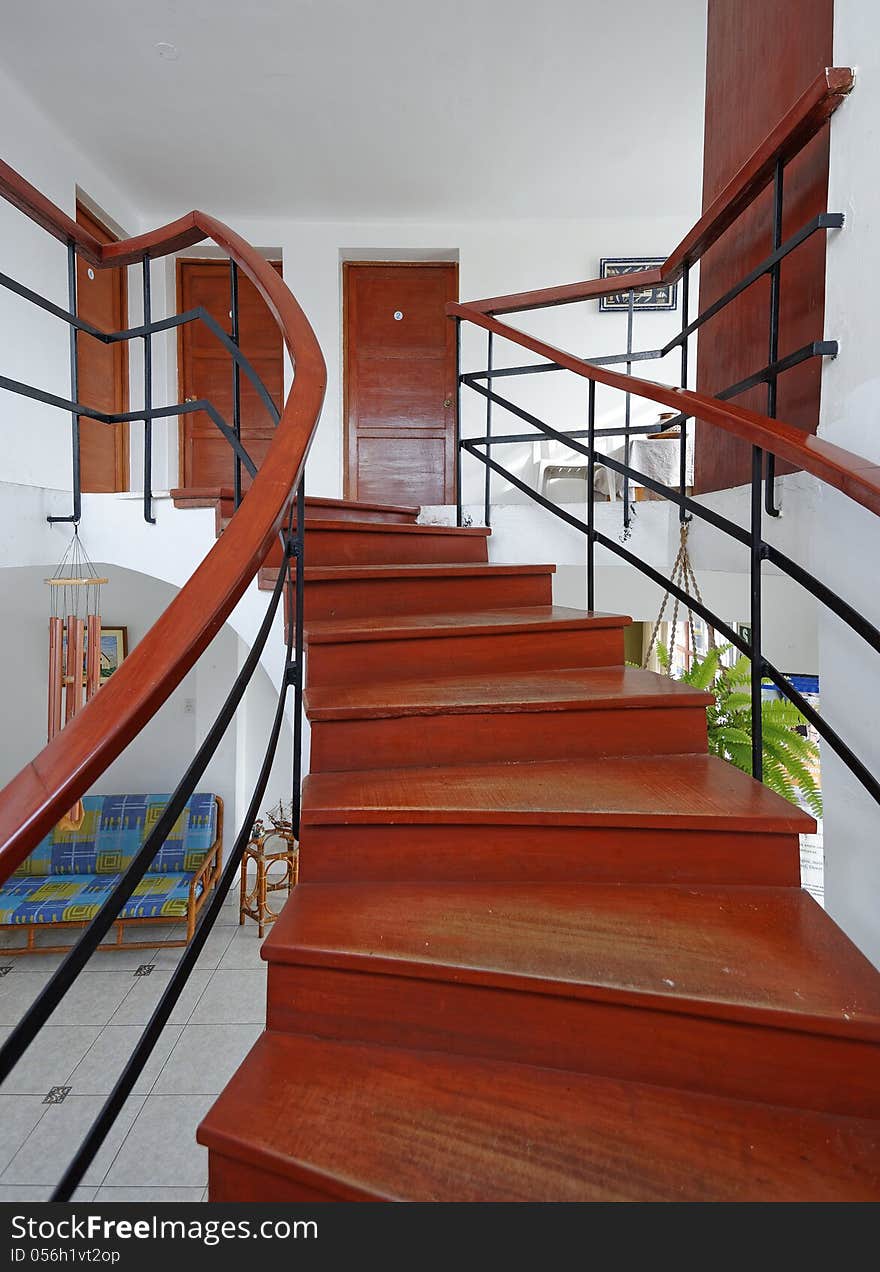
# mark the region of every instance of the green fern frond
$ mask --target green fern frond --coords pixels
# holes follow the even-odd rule
[[[722,645],[709,650],[703,657],[695,659],[680,679],[697,689],[712,691],[716,701],[706,709],[709,752],[726,760],[744,772],[751,772],[752,760],[751,662],[746,656],[739,656],[730,668],[723,665],[723,657],[732,646]],[[816,817],[822,816],[822,793],[814,772],[819,760],[819,747],[799,730],[807,722],[795,705],[783,697],[771,697],[761,701],[761,719],[764,779],[767,786],[793,804],[805,804]],[[658,660],[665,671],[671,666],[667,646],[657,644]]]

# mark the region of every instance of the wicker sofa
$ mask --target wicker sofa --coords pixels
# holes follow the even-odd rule
[[[168,794],[85,796],[83,821],[75,831],[56,826],[0,889],[0,921],[2,953],[64,952],[70,945],[34,942],[38,931],[82,928],[93,918],[168,804]],[[115,941],[105,943],[98,949],[185,946],[192,937],[197,916],[218,878],[222,863],[223,803],[218,795],[195,792],[115,923]],[[184,939],[125,940],[126,929],[142,929],[147,925],[187,923]],[[9,934],[25,931],[26,943],[11,943]]]

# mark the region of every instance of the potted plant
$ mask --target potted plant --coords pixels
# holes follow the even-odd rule
[[[707,710],[709,752],[726,760],[745,772],[751,773],[752,723],[750,688],[751,666],[749,659],[741,655],[729,668],[723,664],[723,655],[733,647],[728,644],[710,648],[706,654],[695,656],[691,665],[679,678],[695,688],[713,693],[716,701]],[[807,722],[799,710],[785,698],[762,699],[763,780],[765,784],[792,803],[807,806],[816,818],[822,817],[822,794],[817,778],[819,747],[806,733]],[[657,651],[661,666],[669,675],[670,659],[667,648],[658,642]]]

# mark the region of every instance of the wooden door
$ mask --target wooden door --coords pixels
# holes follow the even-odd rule
[[[703,208],[707,206],[824,67],[832,64],[833,0],[709,0],[704,155]],[[711,395],[763,368],[769,360],[769,277],[756,283],[701,329],[698,342],[697,388]],[[786,258],[781,267],[779,352],[781,357],[823,336],[825,260],[825,235],[818,232]],[[700,309],[712,303],[772,251],[772,190],[767,190],[704,257],[700,269]],[[785,168],[783,241],[827,206],[829,131],[825,129]],[[695,454],[696,491],[723,489],[749,481],[750,446],[722,430],[698,421]],[[777,417],[814,434],[818,425],[822,360],[813,358],[778,377]],[[767,387],[760,386],[736,398],[736,403],[766,413]],[[791,470],[780,462],[776,472]]]
[[[456,263],[345,263],[344,268],[344,339],[345,497],[356,500],[404,504],[445,504],[455,500],[454,422],[455,418],[455,325],[445,317],[445,303],[458,298],[458,268]]]
[[[78,396],[82,403],[107,412],[122,412],[128,410],[128,347],[123,343],[108,345],[82,332],[77,337]],[[129,489],[128,425],[108,425],[82,417],[80,423],[81,488],[85,492],[111,492]],[[97,269],[77,258],[77,314],[105,331],[118,331],[128,327],[126,271],[122,269]],[[102,242],[113,242],[117,238],[82,205],[77,203],[76,221]]]
[[[195,321],[180,328],[178,348],[180,399],[210,399],[230,428],[233,421],[233,368],[229,354],[204,324]],[[251,281],[239,272],[239,329],[241,349],[262,379],[279,410],[283,395],[283,353],[279,328]],[[180,462],[181,484],[186,487],[232,487],[235,453],[205,411],[182,417],[180,431]],[[180,310],[203,306],[227,332],[231,331],[229,266],[227,261],[178,260],[178,301]],[[244,446],[258,468],[273,440],[274,425],[248,377],[241,372],[241,433]],[[242,487],[246,490],[251,482],[246,470],[242,470]],[[273,265],[281,273],[280,261]]]

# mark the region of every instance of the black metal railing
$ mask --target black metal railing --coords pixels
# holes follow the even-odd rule
[[[873,798],[880,803],[880,782],[837,732],[767,658],[763,649],[762,565],[766,561],[802,587],[879,653],[880,631],[832,589],[763,538],[763,515],[779,516],[774,493],[776,456],[772,447],[752,446],[748,526],[741,526],[687,494],[688,426],[695,414],[684,411],[663,420],[663,431],[679,429],[678,487],[669,486],[635,469],[629,460],[632,437],[657,431],[658,425],[633,425],[629,405],[632,395],[652,399],[644,383],[631,377],[633,364],[662,358],[679,348],[681,352],[679,388],[688,389],[689,338],[761,278],[769,275],[768,364],[713,396],[725,403],[760,384],[767,385],[767,420],[776,420],[778,380],[785,372],[812,358],[834,357],[838,343],[823,338],[779,356],[780,262],[816,233],[844,227],[843,214],[823,212],[782,242],[783,162],[779,160],[773,175],[772,249],[769,255],[692,320],[688,315],[689,276],[698,258],[685,261],[682,276],[682,321],[680,331],[661,348],[641,351],[633,348],[634,289],[610,293],[627,296],[627,347],[622,353],[599,357],[589,357],[501,367],[494,366],[493,335],[528,346],[529,337],[504,323],[488,327],[486,365],[479,371],[461,371],[461,323],[468,320],[467,306],[459,306],[456,321],[459,400],[464,387],[486,398],[486,432],[480,436],[462,437],[459,407],[457,445],[459,474],[462,452],[485,464],[484,521],[491,522],[491,473],[497,474],[542,507],[586,536],[587,608],[595,609],[595,551],[597,544],[624,561],[705,620],[726,641],[751,660],[752,772],[759,780],[763,778],[762,685],[767,679],[792,702]],[[698,518],[749,550],[749,638],[744,637],[704,603],[676,585],[626,547],[634,511],[629,494],[632,481],[676,505],[682,522]],[[558,442],[587,458],[586,520],[559,506],[494,457],[495,448],[534,441],[541,436]],[[495,390],[497,380],[573,369],[588,381],[585,428],[562,431]],[[596,427],[596,378],[591,378],[591,368],[622,365],[634,383],[624,389],[623,425],[612,427]],[[622,543],[596,528],[594,476],[601,465],[623,477]],[[529,433],[500,433],[492,430],[492,405],[530,426]],[[598,438],[624,438],[623,459],[604,454],[597,446]],[[462,489],[459,477],[457,521],[462,524]],[[473,322],[486,322],[480,310],[474,310]]]
[[[143,261],[143,324],[118,332],[105,332],[76,315],[76,247],[68,244],[68,310],[1,273],[0,285],[67,323],[70,329],[70,398],[66,398],[0,375],[0,388],[71,413],[73,472],[73,505],[71,515],[48,519],[78,523],[82,515],[80,476],[80,418],[88,418],[112,426],[131,421],[144,422],[144,518],[152,524],[152,421],[205,410],[232,449],[234,504],[240,506],[242,467],[253,477],[257,469],[241,440],[241,373],[246,374],[275,425],[280,413],[267,388],[240,348],[237,265],[230,260],[231,333],[227,333],[202,306],[157,321],[152,318],[149,257]],[[0,1048],[0,1083],[5,1081],[103,941],[165,841],[214,756],[258,666],[285,590],[287,594],[286,657],[275,713],[258,779],[220,877],[202,908],[191,940],[183,949],[164,992],[100,1112],[53,1193],[52,1201],[68,1201],[96,1154],[143,1069],[188,980],[235,878],[266,790],[286,712],[289,693],[293,691],[292,833],[298,840],[301,808],[305,479],[299,479],[285,530],[280,534],[281,566],[260,629],[219,713],[170,798],[163,813],[97,913]],[[156,408],[152,390],[152,336],[197,321],[202,321],[229,353],[233,370],[233,417],[231,426],[208,398]],[[107,344],[144,340],[144,396],[143,409],[109,414],[80,402],[77,369],[78,338],[83,334]]]
[[[77,316],[76,249],[72,243],[68,247],[68,279],[69,309],[64,309],[4,273],[0,273],[0,286],[67,323],[70,328],[70,399],[66,399],[29,384],[0,375],[0,388],[10,392],[71,413],[72,489],[73,510],[70,515],[48,517],[49,522],[80,522],[82,514],[81,488],[80,418],[87,418],[110,426],[142,421],[144,425],[144,519],[153,524],[152,505],[152,421],[205,411],[232,449],[234,507],[240,506],[242,466],[253,478],[257,469],[241,442],[241,372],[247,376],[275,426],[279,422],[280,410],[257,372],[240,347],[238,272],[235,262],[230,260],[230,302],[231,330],[229,334],[202,305],[154,322],[152,318],[150,260],[143,261],[143,324],[110,333]],[[201,321],[223,346],[232,360],[233,388],[233,420],[231,426],[209,399],[199,399],[157,408],[153,406],[152,361],[152,336]],[[143,339],[144,395],[143,409],[123,412],[105,412],[78,401],[78,340],[81,333],[109,345]]]

